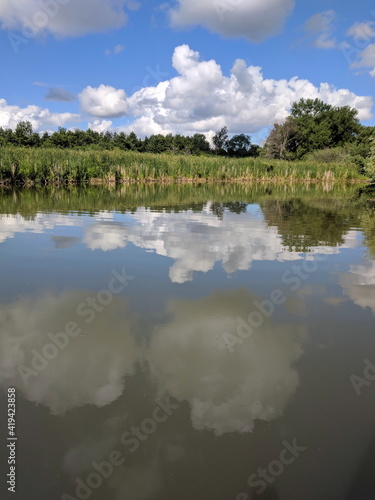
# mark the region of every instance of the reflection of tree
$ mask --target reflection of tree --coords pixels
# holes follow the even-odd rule
[[[241,202],[220,203],[216,202],[217,203],[212,203],[211,209],[213,214],[216,215],[221,221],[223,218],[223,216],[226,209],[233,213],[239,214],[247,212],[246,211],[247,207],[247,203]]]
[[[368,247],[369,251],[371,257],[375,258],[375,203],[373,207],[369,207],[362,212],[360,218],[361,223],[361,227],[363,227],[364,235],[364,239],[363,241],[364,245]]]
[[[331,199],[331,203],[319,202],[319,199],[311,203],[303,201],[300,199],[291,199],[287,201],[272,200],[261,203],[262,210],[267,223],[271,226],[276,226],[282,237],[283,244],[289,251],[308,252],[312,247],[325,245],[334,246],[343,244],[345,235],[358,221],[350,211],[350,205],[347,205],[347,209],[343,211],[343,207],[336,207]]]
[[[92,215],[101,211],[115,210],[121,213],[137,211],[138,207],[151,208],[156,211],[179,212],[188,210],[201,211],[208,202],[223,204],[230,210],[233,205],[237,214],[237,206],[241,208],[247,204],[258,203],[270,197],[274,199],[287,200],[292,197],[304,200],[310,200],[314,198],[333,200],[344,199],[357,199],[363,195],[368,198],[375,197],[363,192],[361,188],[339,184],[330,186],[330,190],[328,194],[320,184],[296,184],[292,185],[255,183],[250,185],[245,183],[232,183],[228,184],[214,183],[188,184],[134,184],[117,186],[113,185],[109,186],[105,185],[97,186],[90,185],[78,186],[54,186],[41,189],[29,188],[18,190],[10,188],[0,188],[0,213],[7,214],[19,214],[25,217],[34,217],[41,212],[50,212],[69,213],[73,211],[78,214]]]
[[[42,189],[31,188],[22,190],[0,189],[0,213],[19,215],[32,222],[42,212],[58,212],[64,214],[88,215],[95,216],[102,211],[114,211],[121,213],[137,213],[140,207],[150,208],[154,212],[174,213],[187,212],[199,213],[208,209],[222,221],[226,211],[238,214],[245,213],[248,205],[258,203],[262,207],[263,213],[269,225],[277,227],[286,248],[303,251],[317,245],[336,245],[342,243],[345,233],[352,227],[363,227],[365,236],[365,244],[375,253],[374,201],[375,197],[374,185],[359,186],[340,184],[333,184],[328,187],[318,184],[295,184],[288,186],[281,184],[240,184],[201,183],[203,184],[144,184],[116,186],[87,186],[49,187]]]

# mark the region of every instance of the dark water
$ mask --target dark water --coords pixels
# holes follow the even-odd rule
[[[119,189],[101,187],[13,191],[4,189],[0,196],[0,381],[1,497],[31,500],[83,499],[104,500],[249,500],[364,500],[375,498],[375,261],[375,192],[369,188],[338,186],[199,186],[132,186]],[[7,388],[16,388],[16,493],[7,492],[8,455]]]

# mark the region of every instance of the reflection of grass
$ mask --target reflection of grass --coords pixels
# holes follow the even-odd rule
[[[124,185],[48,186],[42,189],[31,187],[19,190],[11,187],[0,189],[0,214],[19,214],[27,218],[34,218],[38,212],[52,212],[86,214],[94,214],[102,211],[133,212],[139,207],[146,207],[155,210],[168,212],[190,210],[200,212],[204,207],[221,219],[225,210],[240,213],[246,209],[248,204],[259,204],[267,223],[278,228],[279,233],[286,248],[304,251],[312,246],[341,244],[344,236],[351,227],[363,227],[365,244],[375,255],[375,202],[371,201],[375,198],[374,187],[370,185],[360,186],[352,184],[339,183],[327,185],[319,183],[272,184],[266,183],[204,183],[199,184],[171,184],[145,183]]]
[[[298,198],[313,205],[336,207],[343,205],[348,211],[348,206],[358,205],[363,206],[368,194],[360,194],[362,189],[355,185],[342,183],[325,186],[320,184],[302,183],[290,185],[257,183],[253,184],[241,183],[231,183],[227,184],[206,182],[199,184],[149,184],[105,185],[95,186],[91,185],[79,186],[50,186],[42,189],[31,187],[19,190],[10,187],[0,188],[0,213],[18,213],[26,217],[34,215],[39,211],[58,211],[66,214],[71,211],[89,213],[94,213],[100,210],[113,210],[121,212],[136,210],[140,206],[156,209],[161,209],[169,211],[190,209],[199,211],[209,201],[213,204],[236,202],[253,203],[264,203]]]
[[[364,242],[363,240],[364,245],[368,247],[369,251],[370,257],[375,258],[375,203],[371,201],[371,206],[367,207],[361,214],[361,218],[360,219],[362,226],[364,230]]]
[[[106,151],[88,151],[36,148],[21,148],[7,147],[1,149],[0,160],[0,182],[13,183],[39,183],[44,184],[60,182],[64,183],[101,181],[108,182],[112,181],[125,182],[129,181],[172,180],[215,180],[278,181],[285,180],[292,181],[309,180],[332,181],[367,180],[358,171],[356,166],[333,163],[329,165],[312,161],[289,162],[280,160],[268,160],[260,158],[233,159],[221,157],[203,157],[125,152],[120,150]]]

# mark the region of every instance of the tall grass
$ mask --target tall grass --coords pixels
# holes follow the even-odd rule
[[[86,151],[38,148],[24,148],[6,147],[0,149],[0,182],[7,184],[37,184],[107,182],[156,181],[229,181],[234,180],[257,181],[277,181],[281,180],[296,181],[304,180],[323,181],[342,181],[367,180],[355,165],[319,163],[313,160],[294,162],[256,158],[234,159],[222,157],[185,156],[131,152],[119,150],[103,151]]]

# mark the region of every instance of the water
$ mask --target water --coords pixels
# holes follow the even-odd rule
[[[13,191],[3,189],[0,199],[0,231],[1,281],[0,290],[1,478],[8,474],[7,389],[15,387],[17,396],[16,494],[9,492],[3,480],[1,496],[26,500],[86,499],[101,500],[256,500],[364,500],[374,498],[375,435],[374,416],[375,390],[375,204],[372,189],[349,186],[250,186],[216,185],[99,187]]]

